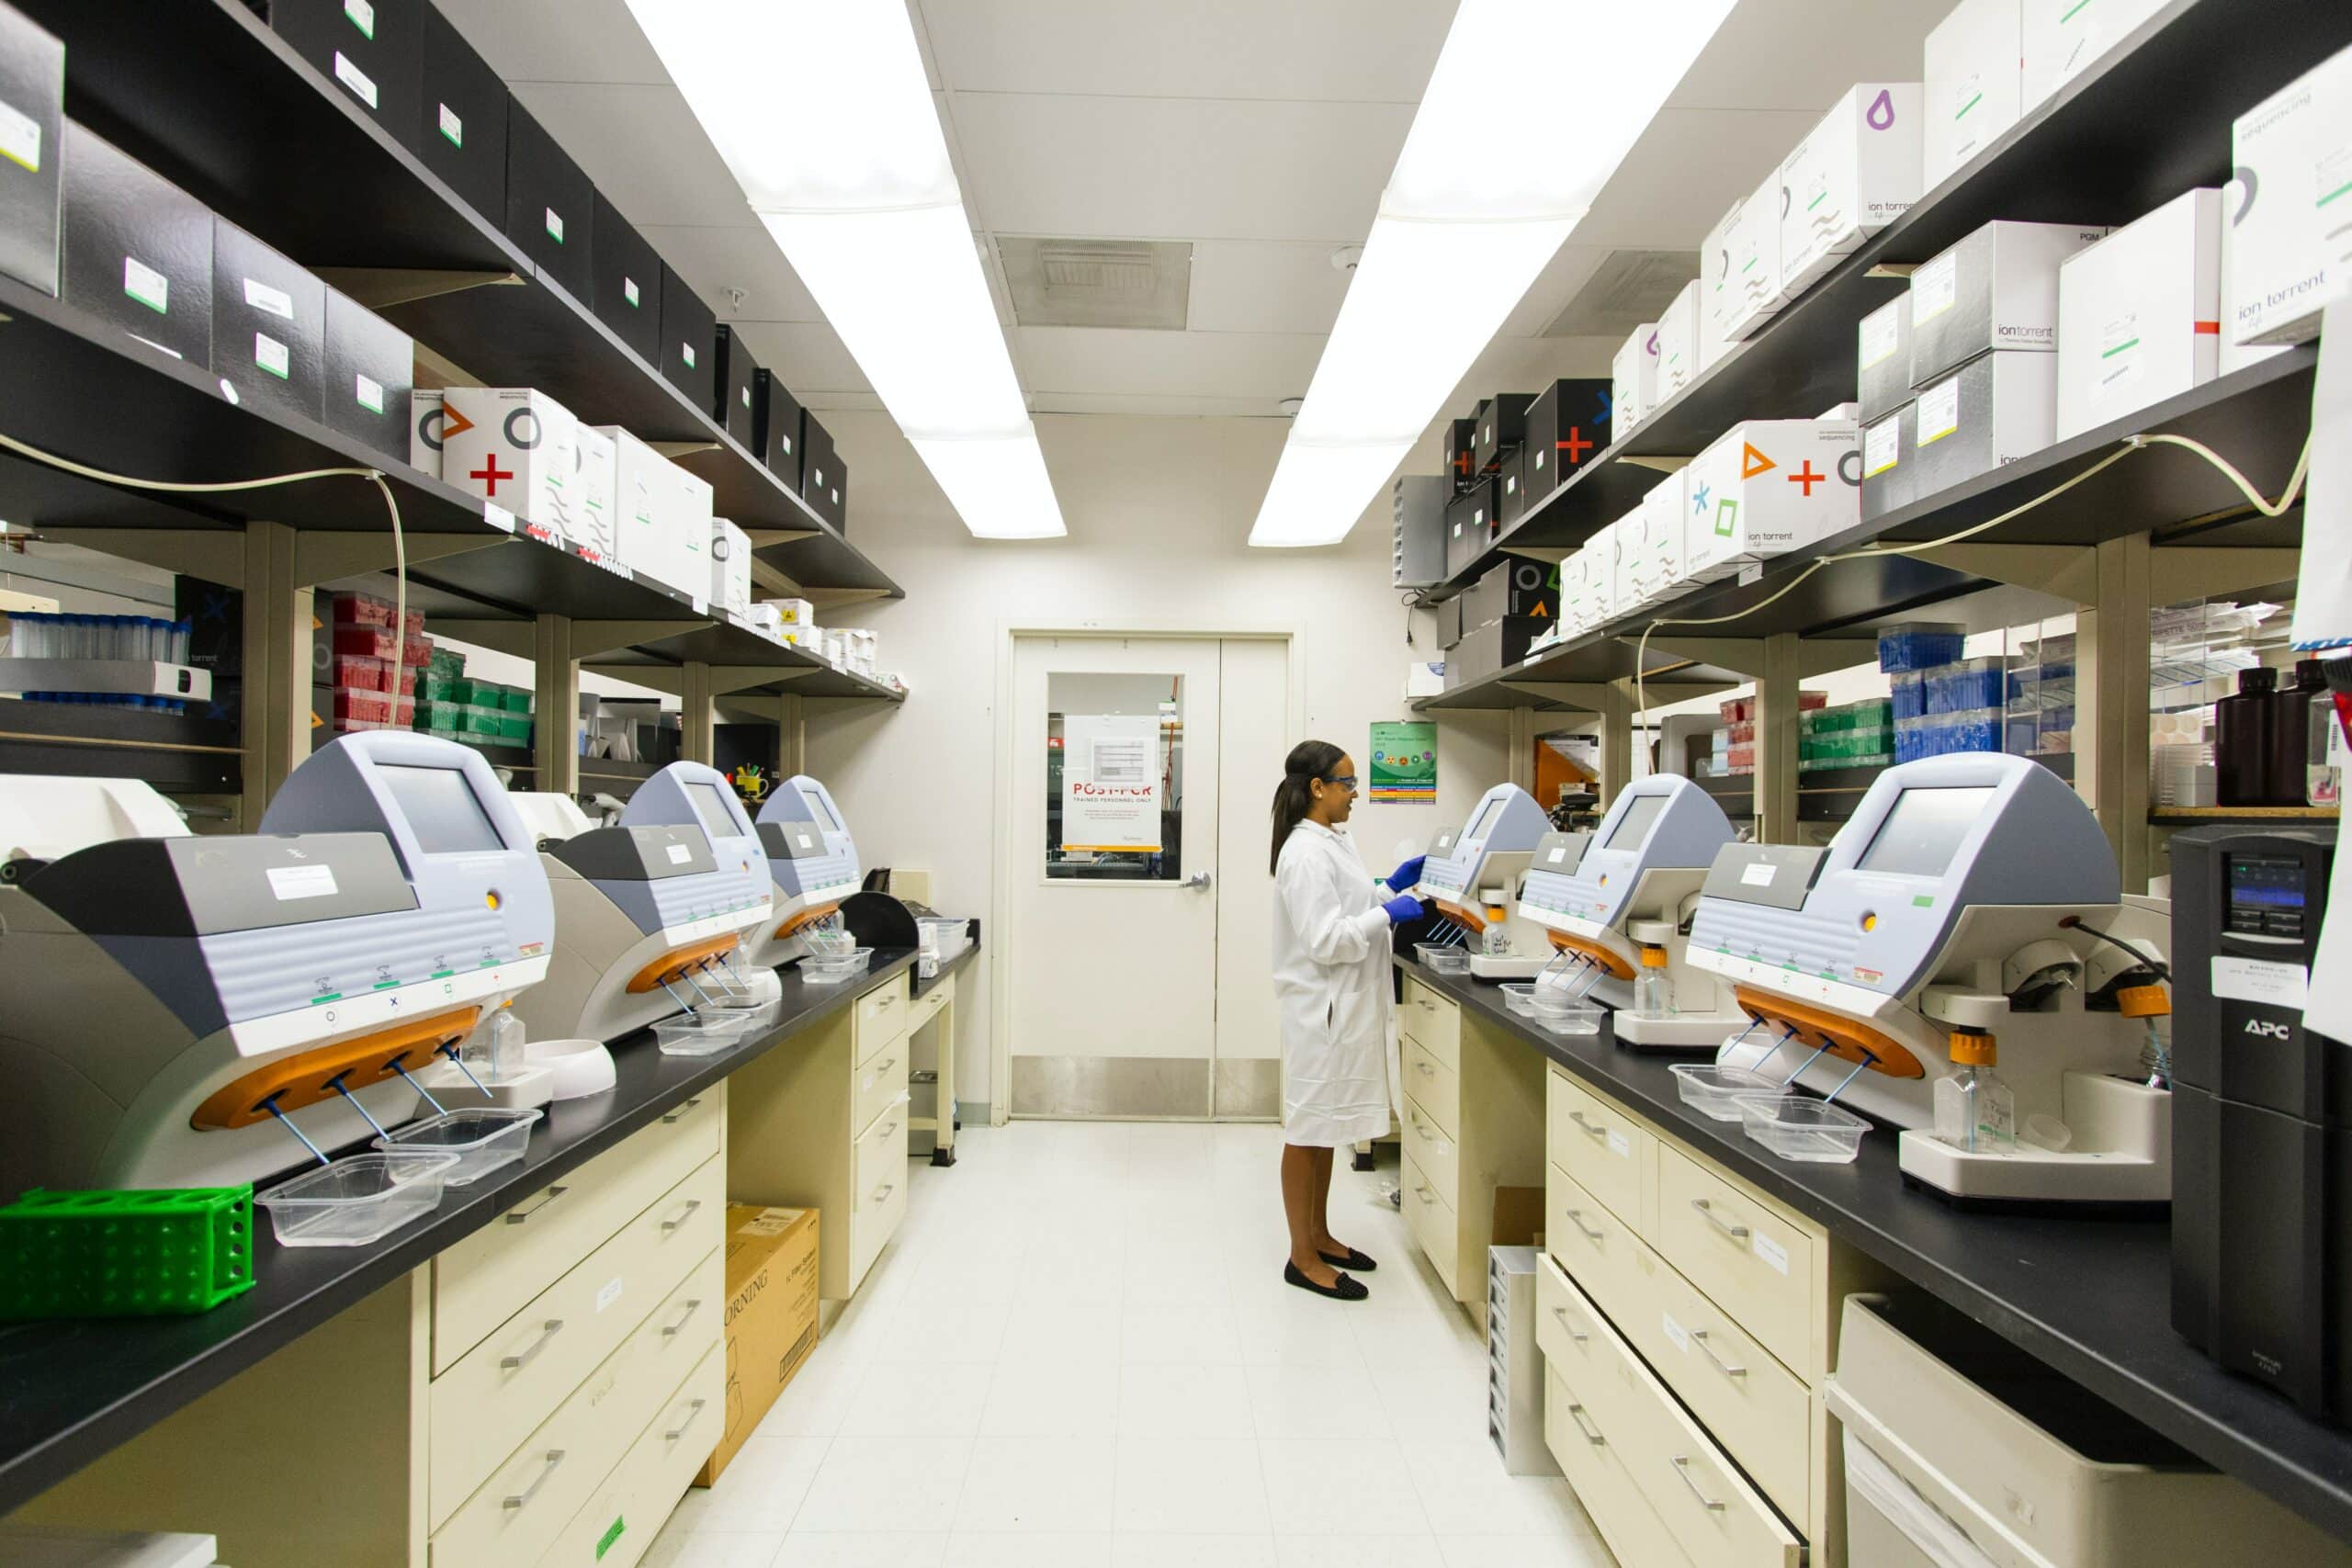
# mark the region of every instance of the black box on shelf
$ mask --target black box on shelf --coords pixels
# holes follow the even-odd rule
[[[1503,459],[1498,478],[1499,488],[1498,502],[1499,525],[1506,528],[1519,520],[1525,511],[1526,494],[1522,480],[1524,449],[1514,452]]]
[[[62,42],[6,5],[0,3],[0,272],[49,294],[58,294],[60,284],[61,171],[64,141],[62,104],[64,48]]]
[[[734,329],[721,322],[715,327],[713,376],[718,398],[714,415],[733,438],[748,449],[756,450],[759,366]]]
[[[656,250],[597,192],[594,199],[592,279],[592,308],[598,320],[650,366],[659,367],[662,343],[661,314],[662,263]]]
[[[267,12],[272,28],[315,69],[334,82],[346,99],[361,107],[405,147],[416,147],[425,13],[433,9],[430,0],[271,0]]]
[[[506,215],[508,90],[496,73],[474,51],[435,5],[421,6],[423,38],[418,114],[413,146],[421,161],[489,223],[503,224]]]
[[[775,373],[762,367],[754,377],[755,429],[754,449],[785,488],[797,494],[801,487],[801,434],[802,409]]]
[[[588,302],[594,292],[593,249],[595,198],[593,184],[585,174],[518,100],[510,97],[508,110],[505,234],[540,270],[578,300]]]
[[[801,476],[799,492],[804,502],[822,518],[830,502],[826,493],[833,483],[835,455],[831,435],[812,412],[804,409],[802,416]]]
[[[331,288],[326,299],[324,423],[334,430],[401,464],[407,464],[411,451],[410,423],[414,357],[413,341],[405,333]]]
[[[1607,378],[1560,379],[1532,400],[1525,415],[1522,454],[1522,483],[1529,505],[1544,500],[1611,439],[1612,383]]]
[[[1446,560],[1448,577],[1456,576],[1483,554],[1492,541],[1498,514],[1498,484],[1492,479],[1481,480],[1450,502],[1447,510]]]
[[[715,314],[665,263],[662,269],[662,311],[658,367],[666,379],[706,414],[714,407]]]
[[[1461,640],[1446,653],[1446,679],[1449,688],[1494,674],[1524,660],[1534,638],[1555,624],[1550,617],[1511,616],[1474,627],[1465,625]]]
[[[81,125],[69,119],[64,139],[62,299],[82,310],[198,368],[209,368],[213,217],[207,208]]]
[[[1527,409],[1534,395],[1504,392],[1482,401],[1476,412],[1472,451],[1474,472],[1490,475],[1498,474],[1503,457],[1521,445],[1525,435]]]
[[[1460,641],[1464,631],[1464,608],[1462,596],[1458,596],[1440,602],[1436,606],[1437,634],[1441,650],[1450,650]]]
[[[1473,443],[1477,422],[1471,419],[1456,419],[1450,422],[1446,431],[1444,451],[1444,468],[1454,494],[1464,493],[1471,487],[1474,471]]]
[[[1515,558],[1493,567],[1460,594],[1462,626],[1466,632],[1506,618],[1557,619],[1556,568],[1544,562]]]
[[[317,422],[322,413],[326,287],[320,278],[216,214],[212,243],[212,368],[232,386],[244,402],[274,412],[295,413]]]
[[[827,500],[820,506],[820,514],[845,536],[847,528],[846,513],[850,484],[850,466],[836,447],[831,454],[830,470],[825,492]]]
[[[233,677],[242,671],[243,595],[239,590],[181,573],[175,580],[175,618],[190,624],[188,665]]]

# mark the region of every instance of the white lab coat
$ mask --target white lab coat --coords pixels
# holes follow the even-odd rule
[[[1311,820],[1295,825],[1277,859],[1272,973],[1282,1021],[1285,1140],[1291,1145],[1332,1148],[1382,1136],[1390,1130],[1394,1013],[1388,920],[1374,881],[1346,835]]]

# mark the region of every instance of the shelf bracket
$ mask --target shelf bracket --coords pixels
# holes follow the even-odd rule
[[[681,756],[686,760],[710,765],[715,761],[715,720],[713,671],[709,664],[690,660],[678,668],[682,718]]]
[[[578,666],[582,672],[627,682],[671,695],[683,695],[681,666],[663,664],[612,664],[583,662]]]
[[[753,550],[786,544],[819,536],[820,531],[813,529],[769,528],[746,529],[746,535]],[[755,563],[754,576],[758,575]]]
[[[397,562],[390,533],[308,531],[296,535],[294,566],[302,585],[308,586],[392,570]],[[408,564],[412,566],[512,543],[506,536],[494,534],[409,534],[404,541]]]
[[[721,450],[720,445],[714,441],[652,441],[645,444],[662,457],[674,460],[681,457]]]
[[[1565,546],[1522,545],[1505,541],[1497,547],[1502,554],[1556,565],[1583,547],[1581,545]]]
[[[1604,812],[1634,777],[1633,709],[1634,705],[1634,682],[1622,679],[1602,685],[1599,731],[1600,776],[1598,782],[1599,807]]]
[[[1605,682],[1551,682],[1532,681],[1507,680],[1498,682],[1503,688],[1540,697],[1566,708],[1597,713],[1604,710],[1608,689]]]
[[[1800,662],[1804,639],[1794,633],[1779,633],[1763,639],[1764,658],[1757,672],[1754,773],[1757,839],[1766,844],[1801,843],[1797,828]]]
[[[1647,642],[1649,652],[1668,654],[1691,664],[1710,665],[1755,678],[1764,668],[1769,638],[1653,637]],[[1801,638],[1798,655],[1799,679],[1874,661],[1877,656],[1876,641],[1853,638]],[[1638,645],[1638,637],[1624,637],[1621,641]],[[1647,671],[1646,679],[1660,679],[1660,671]]]
[[[2113,848],[2124,892],[2145,890],[2153,859],[2148,824],[2150,717],[2147,697],[2151,662],[2149,619],[2154,550],[2147,535],[2138,533],[2096,546],[2098,578],[2094,605],[2078,612],[2076,622],[2075,789],[2093,808]]]
[[[888,599],[891,596],[888,590],[866,588],[826,588],[803,585],[800,592],[820,609],[835,609],[853,604]]]
[[[1991,543],[1963,543],[1916,553],[1918,559],[2007,585],[2043,592],[2085,606],[2098,603],[2098,577],[2095,547]]]
[[[2290,596],[2300,570],[2300,549],[2290,547],[2157,547],[2151,551],[2150,604],[2162,605],[2196,598],[2239,594],[2284,585]]]
[[[707,618],[670,620],[575,620],[571,622],[573,658],[584,660],[639,644],[696,630],[716,624]],[[618,678],[636,679],[624,674]]]
[[[511,271],[452,269],[351,268],[322,267],[311,269],[319,276],[356,302],[373,309],[383,309],[481,288],[519,286],[526,280]]]
[[[38,531],[44,541],[72,545],[179,574],[190,575],[242,592],[245,585],[246,545],[242,531],[235,528],[166,530],[61,527],[43,524]]]
[[[817,673],[814,666],[805,666],[783,668],[773,666],[707,666],[713,698],[778,684]]]
[[[435,636],[450,637],[516,658],[536,659],[539,656],[536,623],[526,620],[428,616],[428,629]],[[543,615],[537,618],[542,623],[553,617]]]
[[[1619,463],[1649,469],[1664,474],[1677,473],[1694,460],[1689,457],[1657,455],[1653,456],[1630,456],[1614,460]]]
[[[571,795],[579,792],[579,668],[572,644],[573,621],[560,615],[542,614],[530,623],[481,623],[499,627],[503,637],[510,627],[520,628],[534,663],[534,695],[536,705],[533,748],[539,790]]]

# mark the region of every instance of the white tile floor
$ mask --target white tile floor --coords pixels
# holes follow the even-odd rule
[[[853,1303],[714,1489],[690,1493],[648,1555],[651,1568],[1607,1568],[1613,1562],[1563,1481],[1506,1476],[1485,1435],[1485,1345],[1419,1258],[1377,1187],[1395,1171],[1359,1176],[1340,1156],[1331,1202],[1334,1231],[1380,1261],[1367,1303],[1325,1303],[1281,1283],[1286,1245],[1275,1182],[1280,1134],[1270,1126],[1018,1122],[1005,1129],[967,1128],[953,1169],[917,1165],[909,1219]]]

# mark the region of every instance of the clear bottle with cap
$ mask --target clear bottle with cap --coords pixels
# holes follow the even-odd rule
[[[1644,1020],[1662,1021],[1671,1017],[1675,1010],[1674,986],[1668,969],[1668,950],[1660,945],[1645,943],[1640,947],[1639,964],[1634,981],[1634,1015]]]
[[[2272,716],[2267,736],[2269,757],[2267,772],[2270,804],[2281,806],[2306,805],[2308,758],[2312,712],[2333,707],[2320,660],[2306,659],[2296,661],[2290,678],[2271,696]]]
[[[1949,1036],[1950,1056],[1958,1070],[1938,1080],[1934,1088],[1935,1135],[1941,1141],[1973,1153],[2013,1154],[2018,1137],[2014,1094],[1995,1069],[1997,1044],[1992,1033],[1972,1029],[1955,1029]]]
[[[2216,798],[2219,805],[2241,807],[2272,804],[2275,791],[2270,773],[2274,750],[2270,733],[2275,721],[2276,671],[2259,666],[2238,671],[2236,693],[2215,703],[2216,742],[2215,747]]]

